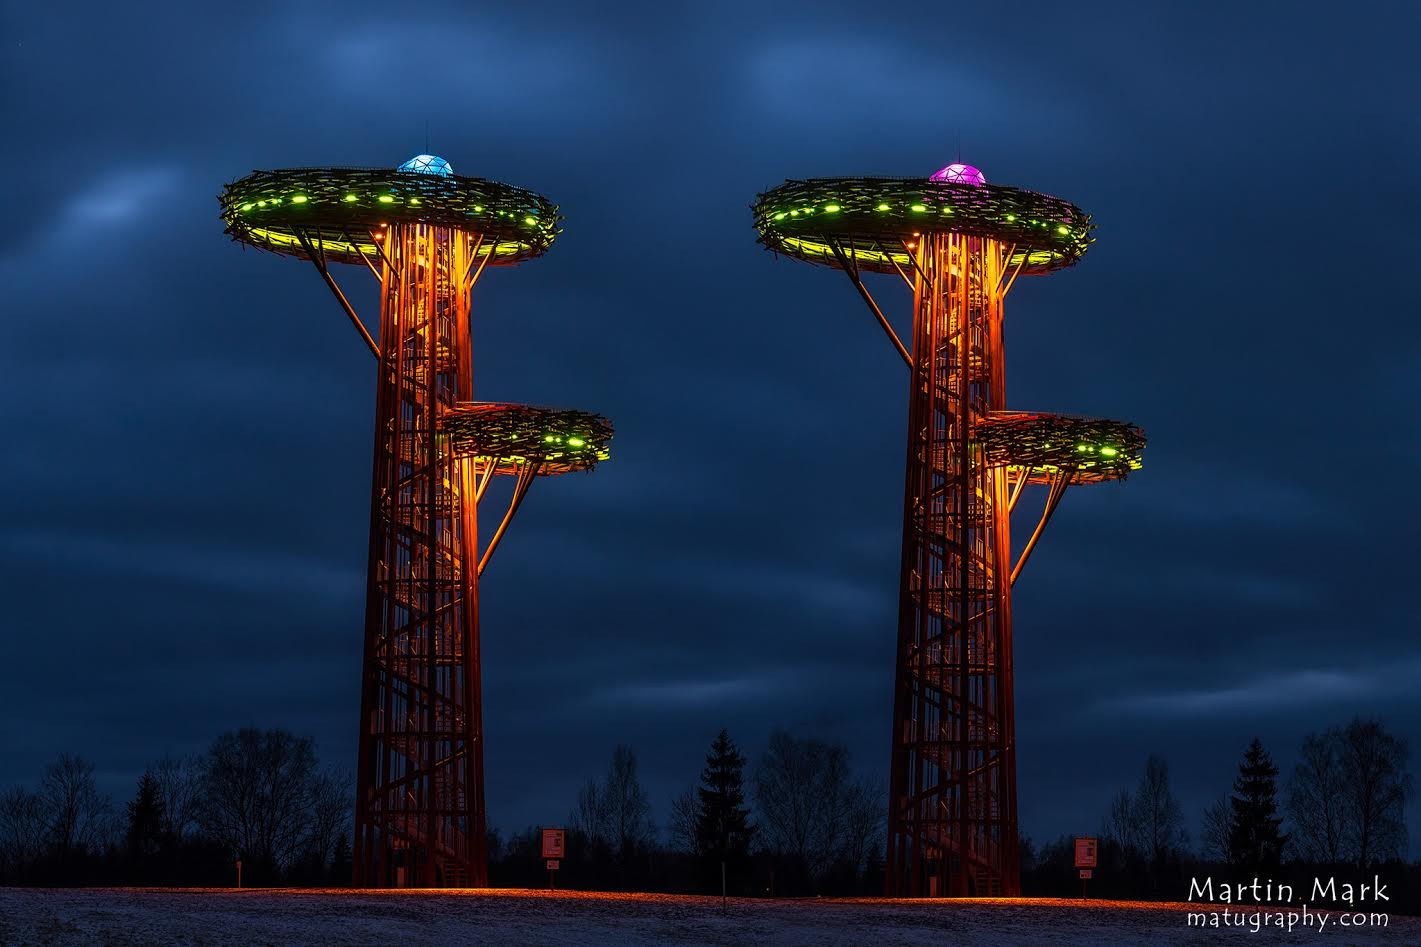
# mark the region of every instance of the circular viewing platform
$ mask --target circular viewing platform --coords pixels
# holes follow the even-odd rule
[[[587,412],[510,403],[470,402],[456,405],[439,418],[439,431],[449,437],[454,455],[497,464],[497,474],[516,473],[521,466],[533,465],[541,476],[590,470],[599,462],[607,459],[613,431],[611,422],[602,416]]]
[[[979,171],[964,165],[953,165],[927,178],[856,177],[791,180],[759,195],[752,209],[761,244],[776,253],[819,264],[843,268],[836,246],[855,267],[878,272],[911,271],[912,265],[907,244],[925,232],[951,232],[994,239],[1011,249],[1010,266],[1020,265],[1022,274],[1039,274],[1074,265],[1084,255],[1093,239],[1090,215],[1067,201],[1030,191],[985,183]]]
[[[480,236],[475,253],[492,265],[511,265],[545,254],[558,234],[558,207],[534,191],[486,179],[454,175],[444,160],[423,154],[397,169],[347,168],[311,168],[258,171],[225,186],[219,199],[227,233],[235,240],[272,252],[308,258],[312,249],[334,262],[376,261],[381,254],[375,236],[386,225],[423,224],[460,230]]]
[[[1044,482],[1064,473],[1072,484],[1095,483],[1124,479],[1132,472],[1141,468],[1146,439],[1141,428],[1128,422],[1035,412],[1002,411],[992,413],[981,419],[974,428],[974,440],[982,446],[985,463],[990,466],[1004,466],[1027,471],[1030,482]]]

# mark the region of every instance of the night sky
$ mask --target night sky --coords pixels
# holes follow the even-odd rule
[[[593,473],[537,483],[485,578],[483,635],[489,812],[494,825],[558,824],[619,741],[635,747],[661,822],[671,795],[696,780],[708,742],[723,725],[756,757],[773,726],[847,742],[860,769],[887,775],[907,373],[842,274],[774,257],[755,243],[748,203],[788,176],[928,174],[959,155],[997,182],[1058,194],[1095,214],[1098,243],[1076,269],[1018,282],[1007,302],[1008,399],[1012,407],[1129,418],[1150,434],[1144,469],[1126,483],[1070,492],[1016,589],[1020,795],[1023,830],[1039,840],[1096,828],[1114,789],[1135,782],[1149,751],[1168,758],[1192,831],[1256,733],[1288,772],[1303,733],[1375,712],[1421,753],[1421,653],[1414,600],[1419,328],[1409,279],[1418,201],[1414,10],[1405,5],[820,4],[776,4],[420,4],[411,6],[6,4],[0,18],[1,219],[0,556],[4,585],[0,783],[29,782],[61,750],[84,754],[120,801],[150,759],[202,750],[219,731],[256,723],[314,735],[324,761],[353,769],[369,498],[374,362],[310,265],[231,244],[216,215],[219,188],[259,167],[396,165],[428,145],[457,171],[534,188],[561,205],[566,229],[545,259],[488,274],[475,290],[475,396],[586,408],[615,420],[613,459]],[[339,275],[374,317],[373,280],[350,267]],[[902,320],[908,302],[896,278],[874,284]]]

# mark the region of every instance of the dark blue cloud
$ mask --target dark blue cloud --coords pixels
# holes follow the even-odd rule
[[[1017,653],[1023,820],[1032,835],[1093,828],[1108,795],[1154,750],[1169,757],[1193,812],[1225,789],[1235,757],[1256,731],[1287,765],[1302,732],[1373,710],[1417,743],[1421,710],[1407,684],[1419,659],[1408,563],[1418,517],[1401,492],[1413,463],[1418,341],[1407,282],[1410,223],[1418,211],[1407,43],[1416,17],[1400,4],[1337,15],[1334,6],[903,6],[871,19],[859,3],[798,9],[766,4],[369,8],[280,4],[240,9],[10,6],[2,16],[0,262],[7,336],[1,351],[0,553],[6,603],[0,683],[14,711],[0,722],[0,758],[18,779],[65,748],[91,755],[120,794],[146,758],[200,747],[218,730],[258,721],[314,733],[329,760],[352,760],[368,489],[372,364],[319,282],[298,262],[240,250],[220,235],[214,193],[257,166],[393,165],[429,145],[462,171],[538,188],[563,206],[567,231],[546,259],[483,280],[476,295],[475,356],[479,396],[585,406],[616,420],[615,459],[593,475],[539,483],[489,573],[484,602],[489,784],[493,821],[508,827],[558,819],[616,741],[634,743],[658,799],[696,778],[705,742],[725,724],[755,752],[773,723],[845,738],[864,769],[886,767],[905,404],[903,370],[839,275],[775,259],[754,245],[746,204],[789,175],[930,172],[960,152],[995,180],[1060,194],[1096,213],[1100,242],[1077,270],[1017,285],[1008,304],[1008,387],[1014,405],[1137,419],[1152,435],[1145,470],[1127,484],[1071,494],[1017,589]],[[355,270],[346,279],[366,307],[373,295]]]

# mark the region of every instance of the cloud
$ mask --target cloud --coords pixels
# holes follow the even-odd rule
[[[97,571],[112,575],[126,575],[148,582],[178,579],[207,586],[218,586],[261,598],[282,594],[294,594],[343,601],[361,593],[365,573],[269,548],[241,551],[214,545],[180,544],[171,539],[146,541],[129,536],[114,538],[59,529],[8,529],[0,532],[0,557],[25,560],[32,567],[61,570]]]
[[[174,197],[182,182],[182,171],[172,164],[150,167],[123,167],[103,170],[86,178],[82,169],[76,169],[71,179],[83,182],[77,192],[61,198],[59,208],[39,221],[39,228],[28,242],[12,245],[10,252],[0,256],[0,268],[35,267],[45,260],[89,253],[95,247],[121,244],[141,228],[158,229],[169,208],[165,201]]]
[[[1231,685],[1107,699],[1096,704],[1101,714],[1136,713],[1184,717],[1273,712],[1341,706],[1348,710],[1359,701],[1373,702],[1412,694],[1417,673],[1421,671],[1421,657],[1360,668],[1306,668],[1263,673]]]
[[[126,169],[109,174],[73,199],[61,213],[67,225],[78,228],[114,226],[136,223],[142,216],[157,217],[161,215],[161,209],[154,206],[154,201],[171,193],[178,183],[178,171],[174,168]]]
[[[514,524],[483,589],[491,785],[503,825],[523,825],[564,808],[617,741],[635,741],[656,793],[694,779],[705,739],[728,724],[749,747],[781,722],[848,739],[862,768],[884,768],[894,657],[906,376],[843,276],[777,259],[755,246],[747,203],[786,176],[930,172],[961,152],[993,181],[1059,193],[1096,215],[1099,241],[1079,268],[1014,287],[1007,315],[1009,405],[1138,420],[1152,437],[1144,469],[1122,486],[1081,489],[1067,498],[1015,593],[1018,707],[1026,826],[1052,836],[1081,812],[1053,812],[1052,772],[1105,743],[1168,749],[1179,770],[1228,772],[1234,747],[1167,734],[1253,714],[1282,759],[1294,728],[1331,725],[1378,694],[1398,732],[1421,740],[1421,699],[1403,686],[1415,629],[1411,543],[1421,518],[1388,484],[1414,460],[1414,354],[1421,349],[1402,252],[1418,128],[1406,120],[1410,29],[1377,30],[1369,19],[1231,8],[1228,29],[1184,6],[1120,4],[1094,18],[1047,6],[1022,16],[928,4],[865,21],[860,4],[825,0],[811,19],[786,4],[423,5],[417,18],[288,4],[229,16],[195,3],[139,19],[119,5],[72,8],[34,3],[6,10],[0,88],[7,140],[0,248],[9,334],[0,354],[6,628],[15,659],[0,668],[0,687],[22,711],[0,735],[0,760],[23,779],[59,749],[105,756],[115,772],[180,736],[189,746],[255,715],[316,736],[327,759],[354,755],[374,368],[310,265],[237,249],[221,234],[214,194],[253,168],[329,163],[393,165],[430,144],[460,171],[538,188],[564,207],[567,231],[543,261],[484,277],[475,300],[475,396],[594,408],[616,423],[613,460],[589,476],[539,483]],[[908,305],[893,277],[874,284],[902,328]],[[342,282],[362,306],[374,305],[369,275],[353,267]],[[536,753],[549,768],[532,803],[522,754]],[[1108,799],[1111,775],[1091,772],[1072,791]],[[1329,174],[1316,156],[1347,155],[1348,175]],[[1359,259],[1366,278],[1333,278]]]
[[[646,708],[683,707],[715,707],[730,701],[764,702],[769,694],[782,694],[803,689],[805,682],[786,672],[778,671],[730,677],[693,680],[670,681],[662,683],[621,685],[595,690],[588,695],[588,704],[627,704]]]

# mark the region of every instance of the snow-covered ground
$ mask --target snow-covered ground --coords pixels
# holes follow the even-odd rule
[[[1291,934],[1279,930],[1276,918],[1259,932],[1239,926],[1205,930],[1189,926],[1189,914],[1206,906],[1040,900],[951,901],[815,900],[731,900],[724,910],[718,898],[499,890],[410,892],[322,890],[0,889],[0,944],[234,944],[373,944],[396,943],[532,945],[570,944],[657,945],[664,944],[769,945],[1014,945],[1211,944],[1236,943],[1421,944],[1421,919],[1391,916],[1387,927],[1344,927],[1335,910],[1322,931],[1298,923]]]

